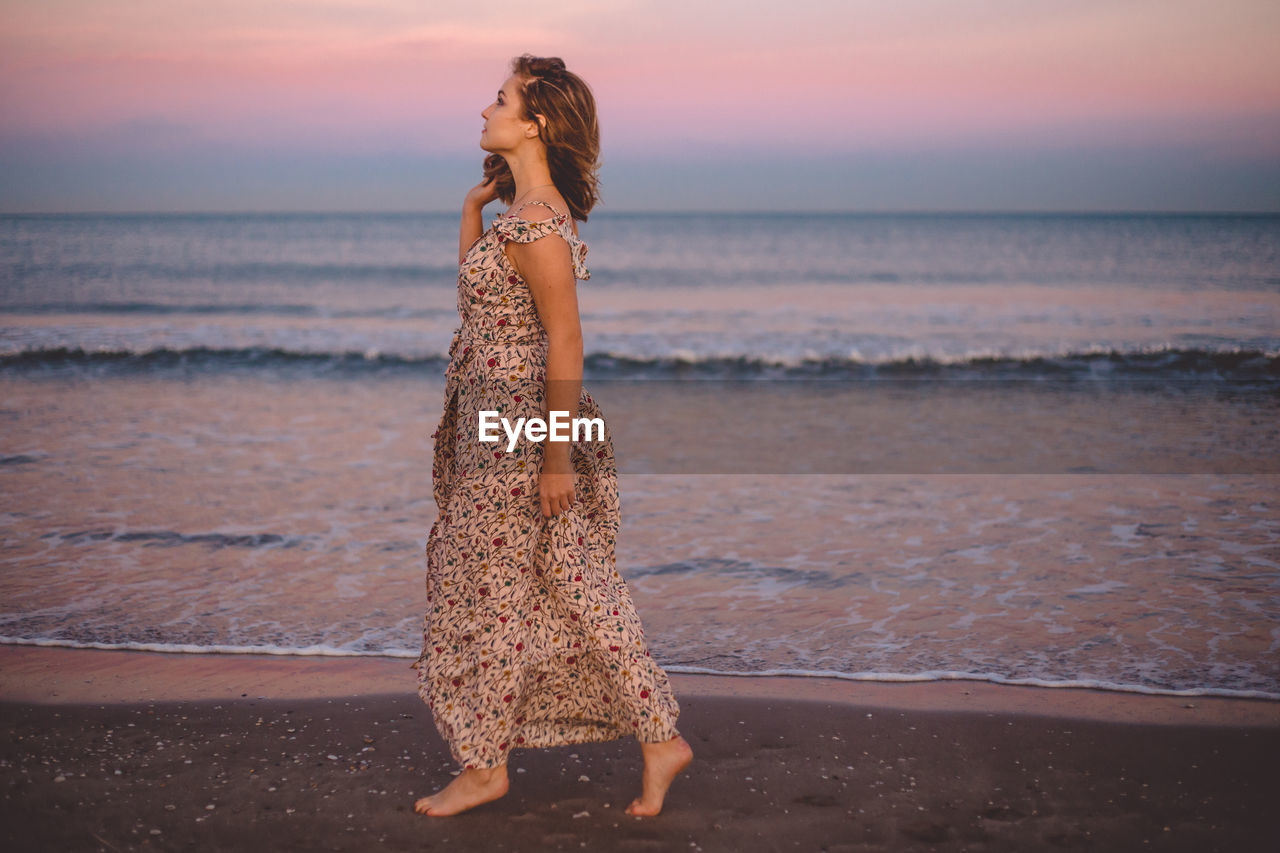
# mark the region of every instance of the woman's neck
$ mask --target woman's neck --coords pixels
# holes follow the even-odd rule
[[[507,158],[507,163],[515,183],[515,192],[514,199],[522,199],[525,194],[536,188],[554,184],[545,156],[540,157],[534,156],[522,157],[516,156]]]

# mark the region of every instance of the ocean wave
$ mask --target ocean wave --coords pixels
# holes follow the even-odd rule
[[[404,307],[333,309],[320,305],[279,303],[217,303],[173,304],[160,302],[134,301],[133,302],[35,303],[4,306],[4,314],[25,315],[150,315],[171,316],[178,315],[211,316],[225,315],[335,319],[377,318],[388,319],[435,319],[443,317],[456,317],[457,311],[453,305],[442,308],[412,309]]]
[[[10,372],[43,371],[59,369],[134,373],[174,368],[213,371],[226,369],[292,367],[309,367],[321,372],[340,372],[376,370],[380,368],[405,367],[442,370],[448,360],[446,355],[408,356],[382,353],[378,351],[346,352],[301,351],[267,347],[221,348],[213,347],[85,350],[81,348],[56,347],[43,349],[29,349],[0,355],[0,370]]]
[[[1280,693],[1259,690],[1204,687],[1177,689],[1090,679],[1068,680],[1008,677],[999,673],[934,670],[912,673],[867,671],[863,672],[793,669],[730,670],[662,663],[667,673],[751,677],[799,677],[895,683],[958,680],[970,680],[1001,684],[1056,688],[1097,689],[1117,692],[1189,697],[1210,696],[1280,700]],[[421,652],[408,649],[392,649],[372,651],[352,650],[320,645],[304,647],[208,645],[140,642],[102,643],[0,636],[0,644],[88,649],[144,651],[163,653],[264,655],[298,657],[374,657],[416,659]]]
[[[169,530],[145,530],[137,531],[105,530],[86,530],[60,534],[45,534],[42,539],[57,539],[60,543],[77,544],[88,542],[137,542],[147,546],[169,546],[204,545],[214,549],[235,547],[257,549],[270,547],[287,548],[299,547],[305,544],[308,537],[271,533],[235,534],[212,533],[206,534],[187,534]]]
[[[134,262],[118,257],[104,263],[102,259],[68,259],[53,263],[18,265],[7,271],[12,280],[25,284],[40,283],[43,276],[54,274],[59,280],[79,282],[111,277],[118,280],[217,286],[227,283],[262,282],[309,285],[321,281],[340,282],[348,284],[366,282],[396,286],[419,286],[426,282],[450,283],[457,280],[458,266],[449,264],[387,263],[334,260],[329,262],[313,262],[263,259],[238,262],[221,260],[215,252],[213,258],[177,259],[170,262]]]
[[[893,358],[764,358],[747,355],[640,355],[611,352],[589,352],[584,359],[584,376],[598,378],[639,379],[991,379],[1127,381],[1148,379],[1163,380],[1274,382],[1280,380],[1280,353],[1253,349],[1212,350],[1161,346],[1127,350],[1105,349],[1070,352],[1030,352],[1015,356],[980,353]],[[81,348],[54,347],[0,353],[0,370],[11,373],[72,371],[137,373],[169,369],[205,371],[296,367],[319,373],[364,373],[394,368],[439,374],[448,363],[446,353],[402,354],[375,350],[338,352],[293,350],[268,347],[218,348],[214,347],[86,350]]]

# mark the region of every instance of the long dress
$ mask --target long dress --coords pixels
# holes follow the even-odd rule
[[[497,411],[514,426],[518,417],[544,417],[547,336],[526,283],[503,252],[505,241],[530,242],[552,234],[563,237],[571,249],[575,278],[587,281],[586,245],[574,234],[567,216],[550,205],[552,218],[532,221],[508,214],[498,217],[467,251],[459,272],[458,306],[461,322],[450,347],[443,414],[434,435],[433,494],[439,513],[426,542],[426,598],[422,653],[416,661],[419,697],[430,706],[435,724],[459,766],[484,769],[505,763],[510,750],[612,740],[631,735],[648,744],[674,738],[680,709],[663,669],[653,660],[628,587],[615,565],[615,543],[620,521],[617,473],[610,431],[578,439],[569,448],[575,484],[575,504],[552,519],[543,518],[538,491],[543,442],[522,440],[510,453],[501,427],[496,444],[478,441],[480,410]],[[601,409],[583,387],[577,416],[605,420]]]

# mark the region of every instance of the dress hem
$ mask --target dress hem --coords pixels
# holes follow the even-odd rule
[[[574,735],[562,737],[550,737],[543,739],[526,739],[523,743],[511,745],[506,751],[506,759],[494,763],[478,763],[473,759],[469,761],[462,761],[455,755],[451,756],[462,768],[492,769],[506,763],[512,753],[518,750],[543,749],[567,746],[609,742],[633,737],[641,743],[664,743],[681,735],[674,725],[671,728],[672,736],[654,741],[640,741],[640,735],[634,730],[627,730],[621,727],[613,729],[599,729],[595,733],[583,730]]]

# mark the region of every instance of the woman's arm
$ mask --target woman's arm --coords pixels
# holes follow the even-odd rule
[[[552,235],[528,243],[508,242],[507,247],[509,259],[528,285],[541,321],[548,337],[548,351],[546,363],[546,416],[552,411],[566,411],[570,422],[577,417],[583,366],[583,344],[571,252],[568,244],[562,237]],[[539,490],[542,498],[544,516],[554,516],[567,509],[574,499],[570,442],[544,441],[544,461]]]
[[[472,204],[469,199],[464,205],[461,217],[460,228],[459,259],[459,265],[463,264],[467,252],[475,241],[483,233],[483,224],[482,207]]]
[[[489,178],[485,178],[468,192],[463,204],[460,227],[459,265],[463,264],[467,252],[475,241],[483,232],[483,207],[497,197],[496,184]]]

